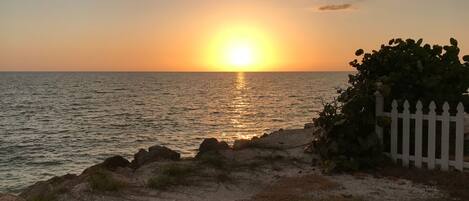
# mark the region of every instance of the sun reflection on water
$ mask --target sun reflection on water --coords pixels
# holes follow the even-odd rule
[[[252,109],[252,105],[247,97],[248,97],[249,88],[247,86],[248,84],[245,78],[245,73],[239,71],[236,76],[235,85],[233,92],[233,98],[231,106],[232,110],[230,121],[233,128],[235,132],[233,137],[237,139],[247,139],[251,138],[256,135],[256,133],[252,133],[240,132],[249,126],[250,122],[246,122],[247,118],[244,117],[249,114]]]

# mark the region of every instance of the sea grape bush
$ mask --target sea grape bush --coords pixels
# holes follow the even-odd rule
[[[360,63],[357,58],[349,64],[358,71],[354,74],[349,76],[349,88],[338,90],[339,95],[337,99],[331,103],[327,103],[319,114],[318,118],[314,118],[314,123],[319,129],[313,144],[321,158],[322,164],[326,171],[347,171],[374,167],[385,159],[382,153],[381,144],[374,130],[375,121],[382,124],[390,121],[375,118],[375,99],[374,92],[379,91],[385,98],[385,105],[389,105],[392,99],[402,100],[406,99],[414,103],[419,100],[426,104],[433,100],[438,104],[448,100],[452,105],[462,100],[465,104],[469,103],[469,96],[467,92],[469,85],[469,55],[463,56],[463,62],[460,61],[458,44],[457,40],[450,38],[450,44],[445,46],[424,44],[422,39],[416,40],[410,39],[404,40],[399,38],[390,40],[387,45],[382,45],[378,51],[374,50],[370,53],[366,53],[361,49],[357,50],[355,55],[362,58]]]

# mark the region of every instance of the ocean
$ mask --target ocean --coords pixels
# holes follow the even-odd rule
[[[163,145],[178,151],[184,156],[192,156],[204,138],[214,137],[230,143],[237,139],[249,138],[283,128],[301,128],[306,123],[311,122],[321,109],[323,103],[331,100],[337,96],[336,89],[346,87],[347,72],[334,72],[307,73],[300,73],[0,73],[0,192],[15,192],[37,181],[70,173],[78,173],[110,156],[121,155],[129,159],[141,148],[147,148],[153,145]]]

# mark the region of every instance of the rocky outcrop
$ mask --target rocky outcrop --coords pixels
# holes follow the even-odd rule
[[[0,193],[0,201],[26,201],[22,198],[14,195],[7,194],[4,194]]]
[[[314,124],[315,123],[307,123],[304,125],[304,129],[311,129],[315,127]]]
[[[135,169],[136,169],[146,164],[157,161],[166,160],[179,160],[180,158],[180,154],[168,148],[163,146],[156,145],[151,147],[150,147],[148,151],[144,149],[140,149],[135,155],[134,153],[134,159],[131,163],[131,167]]]
[[[114,156],[109,158],[108,158],[102,163],[103,167],[109,170],[114,171],[118,169],[116,168],[121,168],[130,167],[130,162],[126,159],[121,156]]]
[[[196,158],[201,156],[203,154],[210,152],[218,152],[218,151],[230,149],[229,145],[226,142],[222,141],[219,142],[216,138],[210,138],[203,140],[203,141],[200,145],[198,150],[199,150],[198,154],[197,154]]]
[[[281,130],[248,140],[237,140],[234,144],[232,148],[225,142],[212,138],[206,139],[200,144],[199,151],[195,159],[187,159],[181,160],[180,154],[166,147],[157,145],[151,147],[147,150],[141,149],[134,155],[134,159],[130,162],[121,156],[115,156],[108,158],[101,163],[88,168],[79,175],[67,175],[60,177],[56,177],[47,181],[39,182],[31,186],[20,195],[27,200],[48,200],[52,199],[63,200],[97,200],[95,196],[101,195],[99,191],[95,191],[93,186],[98,185],[98,189],[112,189],[108,185],[112,183],[117,186],[127,189],[146,192],[152,190],[147,188],[147,183],[150,178],[155,178],[156,173],[167,170],[168,167],[174,167],[174,163],[182,167],[198,167],[189,172],[194,172],[206,170],[202,175],[209,174],[219,175],[214,177],[221,179],[227,176],[220,175],[220,169],[231,169],[230,165],[234,165],[234,167],[241,167],[246,166],[251,167],[255,164],[271,164],[273,161],[292,160],[299,162],[303,161],[305,165],[311,161],[310,154],[304,152],[304,145],[312,140],[312,129],[297,129],[295,130]],[[174,168],[171,172],[184,172],[186,168]],[[105,185],[100,188],[99,185]]]
[[[64,192],[69,190],[78,183],[78,176],[74,174],[67,174],[67,175],[56,177],[46,181],[42,181],[38,182],[31,186],[25,189],[20,195],[22,197],[27,200],[52,200],[55,198],[56,194],[60,192]]]
[[[251,145],[252,140],[242,139],[238,140],[235,140],[233,144],[233,147],[231,147],[235,150],[239,150],[247,148]]]

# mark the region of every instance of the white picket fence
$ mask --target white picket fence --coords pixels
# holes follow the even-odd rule
[[[425,162],[427,169],[434,169],[438,167],[442,170],[447,171],[452,167],[463,172],[464,168],[469,168],[469,162],[464,162],[464,107],[462,103],[458,103],[456,115],[452,116],[449,111],[450,107],[446,101],[443,105],[443,112],[440,116],[435,112],[436,108],[436,104],[432,101],[429,105],[429,110],[428,114],[423,114],[422,110],[423,106],[419,100],[415,106],[416,113],[410,113],[410,106],[407,100],[403,103],[403,112],[398,112],[398,104],[396,100],[392,100],[392,108],[391,112],[384,112],[384,98],[378,91],[376,94],[376,117],[383,116],[391,118],[390,133],[390,157],[395,161],[401,160],[403,166],[408,167],[412,160],[415,167],[420,168]],[[411,118],[415,120],[415,145],[414,155],[410,155],[410,133],[411,129],[410,126]],[[450,157],[450,126],[451,122],[455,122],[456,126],[455,135],[454,157]],[[441,121],[441,157],[437,158],[436,150],[437,134],[436,128],[437,121]],[[423,121],[428,120],[427,138],[428,140],[426,157],[424,157],[422,148],[424,143],[423,140]],[[398,119],[402,119],[402,148],[401,153],[398,153]],[[383,143],[383,128],[376,124],[376,132]]]

